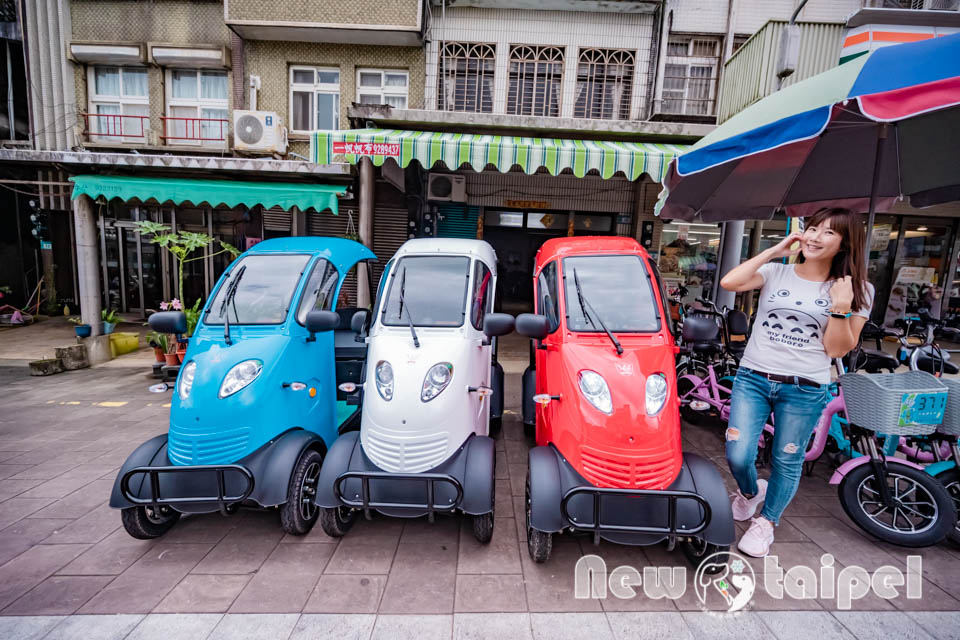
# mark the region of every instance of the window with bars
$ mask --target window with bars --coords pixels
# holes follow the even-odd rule
[[[581,49],[579,54],[574,114],[575,118],[614,119],[626,120],[630,118],[631,100],[635,67],[635,53],[628,50],[606,49],[591,49]]]
[[[489,44],[441,42],[438,64],[438,109],[447,111],[480,112],[491,113],[493,109],[494,77],[496,50],[494,45]]]
[[[133,67],[92,66],[89,71],[90,113],[86,116],[88,130],[93,142],[144,142],[148,126],[149,107],[148,76],[146,68]]]
[[[164,119],[164,139],[171,144],[222,144],[226,141],[229,128],[228,111],[228,98],[229,86],[227,73],[223,71],[188,69],[169,69],[167,73],[167,115]]]
[[[563,47],[515,45],[510,48],[509,79],[507,102],[507,113],[515,115],[526,115],[560,117],[561,89],[563,70],[564,52]]]
[[[663,82],[661,112],[667,114],[701,116],[711,116],[715,114],[717,76],[720,52],[720,43],[718,39],[700,38],[671,38],[668,43]]]

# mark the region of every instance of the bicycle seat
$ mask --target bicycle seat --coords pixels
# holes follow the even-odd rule
[[[954,342],[960,342],[960,329],[955,328],[951,327],[942,327],[936,331],[941,338]]]
[[[934,374],[938,373],[942,362],[943,373],[954,375],[960,372],[960,367],[952,362],[938,358],[933,358],[923,353],[918,359],[917,366],[919,370]]]
[[[862,350],[865,361],[863,364],[858,364],[859,368],[863,368],[871,373],[875,373],[882,369],[894,370],[898,368],[900,364],[895,356],[882,351],[866,349]]]
[[[683,342],[695,351],[706,354],[718,353],[722,348],[719,337],[720,328],[712,317],[700,315],[690,315],[684,321],[682,331]]]
[[[731,335],[748,335],[750,327],[749,319],[743,311],[733,309],[728,312],[726,318],[727,326],[728,330]]]

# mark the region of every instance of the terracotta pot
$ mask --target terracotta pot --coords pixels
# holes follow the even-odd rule
[[[179,364],[179,359],[177,353],[165,353],[164,356],[165,363],[170,366],[175,366]]]
[[[165,355],[163,349],[159,347],[154,347],[155,355],[156,362],[161,363],[165,362]]]

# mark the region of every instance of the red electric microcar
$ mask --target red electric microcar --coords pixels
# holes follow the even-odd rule
[[[664,289],[655,263],[636,240],[621,237],[551,238],[538,252],[534,269],[535,313],[517,316],[516,332],[533,339],[531,365],[523,376],[523,418],[528,434],[535,432],[537,446],[530,450],[526,490],[526,521],[529,553],[535,562],[545,562],[551,554],[553,534],[566,531],[591,533],[595,544],[602,539],[622,544],[649,545],[666,540],[671,549],[678,544],[695,567],[711,554],[726,550],[736,537],[729,499],[722,477],[711,460],[681,450],[681,425],[675,373],[676,350]]]

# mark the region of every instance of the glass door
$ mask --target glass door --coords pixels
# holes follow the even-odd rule
[[[950,286],[949,276],[947,272],[956,222],[948,219],[920,219],[902,218],[901,243],[897,250],[891,281],[892,285],[886,311],[888,316],[884,324],[889,324],[889,316],[894,313],[913,314],[924,308],[934,317],[940,317],[943,306],[944,285]]]

